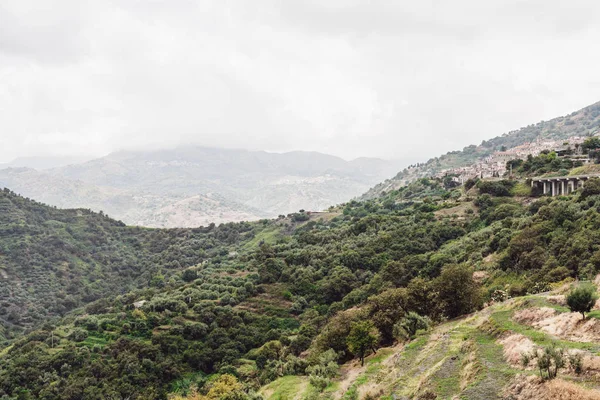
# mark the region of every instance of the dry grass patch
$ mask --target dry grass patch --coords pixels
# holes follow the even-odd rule
[[[533,341],[521,334],[512,334],[499,340],[498,343],[503,346],[503,355],[507,362],[514,367],[521,367],[521,355],[524,353],[531,353],[534,349],[536,347]]]
[[[517,311],[513,316],[513,320],[519,323],[528,325],[532,325],[543,320],[550,318],[555,316],[557,312],[554,308],[544,307],[539,308],[529,308]]]
[[[483,281],[489,277],[489,272],[485,271],[474,271],[472,276],[474,281],[478,284],[481,284]]]
[[[462,360],[460,375],[460,391],[464,390],[469,384],[473,382],[481,371],[481,365],[477,357],[477,347],[473,341],[469,340],[464,342],[461,346],[460,352],[467,355]]]
[[[553,304],[555,304],[561,306],[566,306],[567,304],[565,295],[553,295],[551,296],[547,296],[547,301]]]
[[[583,320],[581,314],[573,312],[558,313],[555,309],[544,307],[539,308],[535,307],[517,311],[511,318],[516,322],[536,328],[543,332],[559,338],[579,342],[593,342],[600,341],[600,320],[593,318]]]
[[[529,376],[517,375],[511,382],[504,392],[504,397],[516,400],[600,400],[600,392],[598,391],[585,389],[574,383],[565,381],[561,379],[556,379],[549,381],[542,381],[538,376]]]
[[[583,320],[579,313],[563,313],[553,317],[538,321],[531,325],[544,332],[563,339],[580,342],[594,342],[600,340],[600,321],[594,318]]]

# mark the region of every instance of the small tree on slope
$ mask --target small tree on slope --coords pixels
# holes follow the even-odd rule
[[[368,351],[376,352],[376,347],[380,339],[380,334],[377,328],[369,321],[354,322],[347,338],[347,344],[349,349],[352,353],[360,358],[361,362],[361,366],[364,366],[364,360],[365,356]]]
[[[569,309],[573,312],[579,312],[582,314],[584,321],[586,317],[585,313],[590,311],[594,305],[598,297],[596,290],[592,285],[582,285],[582,286],[572,289],[568,295],[566,299]]]

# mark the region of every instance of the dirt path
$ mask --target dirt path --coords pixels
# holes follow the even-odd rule
[[[366,371],[366,366],[360,367],[357,366],[358,363],[354,363],[344,369],[343,374],[343,378],[340,382],[339,390],[334,394],[334,399],[341,399],[348,390],[360,375]]]

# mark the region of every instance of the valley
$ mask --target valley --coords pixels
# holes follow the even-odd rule
[[[14,163],[15,167],[0,169],[0,187],[6,187],[27,197],[62,208],[86,208],[107,214],[130,225],[167,228],[207,226],[212,223],[242,222],[274,217],[303,209],[320,211],[358,196],[374,184],[395,173],[400,165],[396,162],[363,158],[348,162],[340,158],[319,153],[304,152],[276,153],[186,146],[170,150],[139,152],[119,152],[94,160],[41,170],[19,166],[23,163]],[[41,161],[31,160],[32,165],[43,165]]]
[[[331,205],[326,212],[299,211],[260,220],[171,229],[131,226],[86,208],[64,209],[49,206],[5,189],[0,193],[0,396],[10,399],[96,399],[113,398],[190,400],[223,399],[469,399],[490,398],[526,400],[555,398],[558,393],[566,399],[597,399],[597,341],[600,337],[597,308],[587,313],[585,322],[567,301],[576,290],[588,290],[600,271],[600,237],[596,229],[600,216],[600,182],[596,163],[584,164],[568,152],[549,151],[506,162],[513,175],[486,179],[470,178],[461,184],[451,175],[417,179],[372,198]],[[120,173],[123,164],[113,163],[110,174],[72,170],[70,178],[102,185],[104,178],[119,182],[115,190],[126,190],[133,178],[138,188],[151,188],[152,178],[140,166],[135,175]],[[544,193],[541,185],[531,180],[583,175],[590,178],[559,193]],[[539,365],[543,353],[562,355],[553,377]],[[276,185],[320,184],[329,180],[318,177],[297,179],[285,174]],[[600,145],[598,138],[588,136],[581,145],[593,160]],[[156,170],[151,174],[167,183],[186,200],[190,194]],[[190,218],[165,205],[167,214],[177,222]],[[48,177],[59,179],[57,171],[48,171]]]

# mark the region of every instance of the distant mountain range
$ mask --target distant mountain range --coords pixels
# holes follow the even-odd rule
[[[441,156],[430,159],[426,162],[414,165],[399,172],[392,178],[379,183],[364,194],[360,199],[368,199],[377,197],[383,193],[400,188],[410,182],[423,177],[433,176],[444,170],[471,165],[495,152],[513,148],[528,142],[533,142],[538,139],[561,140],[574,136],[591,136],[600,134],[600,101],[568,115],[556,118],[549,121],[542,121],[482,142],[479,146],[473,145],[465,147],[462,151],[453,151]]]
[[[14,162],[7,168],[0,169],[0,187],[7,187],[25,196],[62,208],[88,208],[106,213],[129,224],[153,227],[190,227],[224,222],[261,219],[294,212],[300,209],[321,210],[360,195],[370,187],[397,172],[400,163],[370,158],[361,158],[351,161],[315,152],[270,153],[266,152],[188,146],[169,150],[132,152],[128,151],[118,152],[86,162],[63,162],[56,168],[39,168],[51,163],[34,160]],[[37,168],[25,167],[34,164]]]
[[[33,156],[31,157],[23,157],[17,158],[10,162],[6,163],[0,163],[0,169],[9,168],[15,168],[26,167],[41,170],[62,167],[71,164],[82,163],[91,159],[93,157],[61,156]]]

